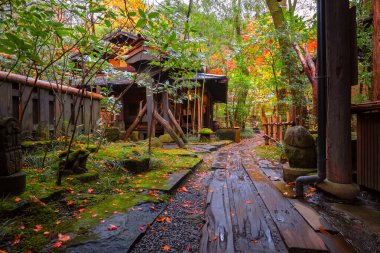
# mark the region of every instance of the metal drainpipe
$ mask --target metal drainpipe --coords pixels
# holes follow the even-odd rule
[[[322,182],[326,177],[326,126],[327,104],[326,96],[327,92],[327,81],[326,58],[326,34],[325,11],[325,0],[318,0],[317,4],[318,30],[317,38],[318,38],[317,66],[318,70],[318,139],[317,143],[318,147],[318,154],[317,161],[318,171],[317,176],[301,176],[296,179],[296,193],[297,197],[303,197],[303,187],[305,184],[309,184],[317,182]]]

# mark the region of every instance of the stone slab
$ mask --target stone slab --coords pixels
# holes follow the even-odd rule
[[[101,223],[91,230],[89,237],[94,239],[86,240],[76,245],[70,245],[65,252],[74,253],[104,253],[108,252],[112,253],[123,252],[129,252],[145,233],[149,224],[153,223],[157,217],[164,209],[166,205],[162,203],[158,204],[150,203],[145,203],[129,209],[127,213],[116,214],[107,219],[104,223]],[[108,228],[111,224],[117,226],[117,229],[113,230],[108,230]],[[150,209],[151,206],[155,206],[155,210]]]

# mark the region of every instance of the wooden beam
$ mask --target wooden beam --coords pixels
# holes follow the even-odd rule
[[[181,138],[183,139],[184,143],[188,143],[186,136],[183,131],[179,124],[176,120],[170,109],[168,111],[168,115],[171,122],[175,128],[178,132]]]
[[[146,103],[139,112],[133,123],[131,125],[127,130],[124,136],[124,140],[127,140],[133,131],[138,125],[144,115],[147,111],[147,106]]]
[[[178,136],[170,125],[168,121],[167,121],[163,118],[155,111],[153,116],[164,128],[172,138],[177,144],[180,148],[185,148],[185,145],[181,138]]]

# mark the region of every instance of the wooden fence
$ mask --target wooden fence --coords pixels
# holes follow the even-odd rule
[[[264,119],[264,121],[262,124],[264,133],[265,143],[267,145],[269,145],[269,141],[280,142],[284,139],[285,132],[287,128],[294,125],[294,121],[282,122],[281,120],[281,116],[272,116],[272,117]]]

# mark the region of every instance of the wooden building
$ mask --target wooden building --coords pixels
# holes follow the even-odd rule
[[[110,81],[100,78],[94,84],[112,87],[114,96],[119,96],[127,88],[128,90],[121,99],[123,105],[123,109],[118,118],[118,122],[124,124],[126,131],[131,130],[131,125],[136,130],[140,132],[146,137],[149,131],[148,126],[153,117],[154,106],[156,106],[158,111],[167,122],[170,114],[172,118],[182,130],[188,131],[196,133],[203,127],[214,128],[213,117],[214,103],[227,103],[228,79],[225,75],[215,75],[203,73],[194,73],[193,77],[181,80],[180,81],[186,82],[191,81],[199,84],[196,88],[177,90],[177,95],[185,98],[180,103],[175,101],[173,97],[168,96],[167,92],[163,92],[156,94],[150,94],[149,87],[144,87],[140,86],[129,79],[115,78]],[[139,74],[144,73],[150,76],[149,82],[154,83],[162,83],[166,82],[173,83],[169,76],[169,72],[163,72],[161,68],[149,64],[153,61],[159,61],[153,54],[150,53],[151,48],[145,45],[145,38],[140,35],[136,35],[122,30],[118,30],[103,39],[114,44],[115,51],[107,56],[108,62],[112,64],[115,69]],[[164,130],[161,124],[154,124],[154,134],[162,134]],[[136,120],[145,104],[149,105],[136,126]]]
[[[99,94],[81,90],[76,88],[40,80],[35,81],[35,78],[28,78],[24,76],[0,71],[0,94],[4,95],[0,102],[0,117],[13,117],[20,120],[23,134],[26,138],[36,137],[44,131],[44,137],[48,137],[48,132],[57,136],[61,135],[74,123],[79,112],[77,133],[88,133],[93,131],[96,127],[96,123],[100,117],[100,101],[103,97]]]

